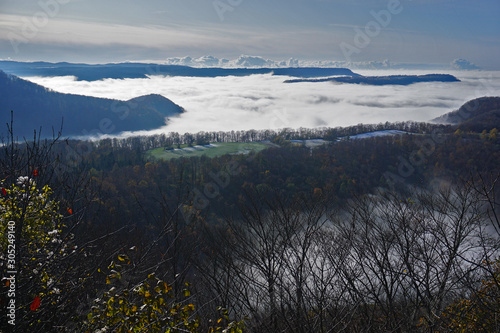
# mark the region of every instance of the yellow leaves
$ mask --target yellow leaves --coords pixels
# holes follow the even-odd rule
[[[482,286],[471,299],[462,299],[457,301],[446,309],[442,316],[446,325],[446,327],[458,332],[495,331],[497,327],[497,322],[495,317],[500,306],[500,289],[495,281],[496,276],[500,270],[498,263],[493,263],[483,262],[483,264],[491,264],[495,271],[489,280],[483,281]]]
[[[95,303],[91,314],[87,315],[88,325],[84,330],[88,332],[94,332],[105,327],[113,327],[114,332],[163,332],[175,332],[179,331],[196,333],[200,331],[200,320],[195,316],[196,310],[195,305],[184,301],[175,300],[171,286],[153,274],[149,274],[143,281],[131,289],[121,289],[118,285],[102,295],[102,299]],[[238,333],[242,332],[238,323],[230,323],[230,326],[224,327],[224,323],[229,322],[226,309],[226,316],[222,316],[217,325],[217,332]],[[106,283],[111,284],[116,283],[115,277],[121,276],[122,271],[120,265],[112,262],[109,269],[109,273],[106,277]],[[127,264],[130,258],[124,255],[119,255],[116,262]],[[181,293],[186,297],[190,297],[189,283],[185,283],[185,287]],[[103,272],[100,268],[98,272]]]
[[[167,293],[173,288],[166,283],[164,282],[159,283],[163,286],[163,289],[164,293]]]
[[[186,289],[183,290],[184,295],[185,297],[189,297],[190,296],[190,292],[189,290],[190,284],[187,282],[185,282]]]
[[[111,270],[111,273],[114,273],[110,276],[113,278],[121,279],[121,275],[118,271],[114,270]]]
[[[42,282],[47,283],[45,282],[49,281],[50,278],[46,272],[43,272],[42,275]]]
[[[170,314],[173,316],[176,316],[178,312],[177,311],[178,309],[174,307],[170,310]]]
[[[131,261],[130,261],[129,257],[125,254],[120,254],[122,255],[118,255],[118,260],[122,262],[125,262],[126,264],[130,264]]]
[[[160,315],[162,312],[160,305],[156,302],[154,302],[153,305],[152,309],[154,310],[152,311],[158,312]]]
[[[149,332],[165,332],[166,327],[176,328],[183,327],[186,332],[196,332],[199,325],[198,319],[194,319],[195,306],[192,304],[183,305],[174,301],[173,302],[172,287],[165,282],[159,279],[153,274],[149,274],[146,280],[141,283],[131,290],[120,290],[114,287],[103,295],[103,302],[98,302],[93,309],[93,313],[89,318],[90,331],[94,331],[105,326],[114,327],[114,332],[143,332],[146,326]],[[107,282],[114,283],[112,276],[119,274],[117,265],[113,263],[111,266],[117,269],[111,271],[107,277]],[[124,262],[130,259],[129,258],[121,257],[117,261]]]
[[[157,285],[154,289],[156,293],[161,294],[167,294],[172,288],[172,287],[168,285],[168,284],[161,280],[158,280]]]

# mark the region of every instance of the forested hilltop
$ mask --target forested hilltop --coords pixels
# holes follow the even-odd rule
[[[5,124],[9,122],[11,110],[16,110],[16,119],[23,119],[15,123],[15,132],[17,136],[32,138],[34,130],[43,129],[42,136],[47,137],[53,133],[53,128],[56,132],[63,126],[65,135],[89,137],[106,134],[117,134],[124,131],[142,130],[159,128],[165,124],[166,117],[174,117],[185,111],[181,107],[161,95],[152,94],[135,98],[125,101],[59,93],[12,75],[7,74],[0,70],[0,123]],[[0,131],[0,136],[5,137],[8,129],[3,125]]]
[[[52,140],[13,144],[14,134],[0,149],[0,168],[1,274],[8,277],[8,244],[15,239],[16,297],[8,296],[13,284],[3,279],[0,303],[5,310],[14,298],[16,328],[22,332],[338,332],[492,332],[500,330],[499,202],[500,152],[499,124],[487,128],[461,127],[462,122],[450,125],[406,122],[340,128],[192,133],[103,140],[93,142]],[[173,150],[235,142],[263,142],[270,142],[265,150],[240,154],[162,159],[147,153],[153,149]],[[356,135],[385,130],[386,136],[361,139]],[[0,331],[10,331],[9,317],[1,315]],[[316,140],[322,144],[309,145],[307,140]]]

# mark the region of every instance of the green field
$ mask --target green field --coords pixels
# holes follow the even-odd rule
[[[274,147],[277,145],[270,143],[262,143],[252,142],[250,143],[220,143],[212,144],[211,147],[201,146],[188,147],[187,145],[181,146],[181,149],[170,150],[166,150],[163,148],[158,148],[147,151],[146,154],[151,157],[158,159],[169,160],[174,158],[187,157],[185,158],[194,157],[206,156],[210,158],[221,156],[227,154],[247,154],[252,151],[257,152],[261,151],[270,147]]]

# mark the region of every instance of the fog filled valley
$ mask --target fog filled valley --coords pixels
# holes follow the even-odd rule
[[[375,70],[353,70],[368,77],[404,74],[409,75],[423,75],[437,72],[454,75],[461,82],[437,82],[419,83],[401,86],[378,86],[366,84],[335,84],[331,82],[316,82],[284,83],[294,77],[266,74],[243,76],[199,77],[165,76],[155,72],[155,66],[148,70],[150,78],[144,79],[106,79],[95,81],[78,81],[74,76],[54,77],[24,77],[29,80],[59,92],[114,99],[124,101],[150,94],[159,94],[184,108],[186,112],[176,117],[171,117],[165,126],[148,134],[158,134],[167,132],[194,133],[201,131],[261,130],[265,129],[331,127],[356,125],[360,123],[371,124],[399,121],[421,121],[426,122],[458,108],[470,99],[486,96],[496,96],[500,86],[500,71],[473,71]],[[97,124],[91,128],[85,128],[87,133],[100,128]],[[149,133],[137,130],[135,135],[144,135]]]

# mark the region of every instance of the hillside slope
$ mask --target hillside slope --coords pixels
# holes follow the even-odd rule
[[[148,95],[125,101],[58,93],[41,86],[0,71],[0,134],[5,134],[7,129],[4,124],[10,122],[10,110],[14,111],[14,128],[16,136],[33,136],[33,130],[42,128],[42,135],[51,136],[52,128],[59,129],[64,118],[63,136],[78,136],[92,134],[114,134],[124,131],[147,130],[158,128],[165,124],[165,118],[175,116],[183,112],[182,108],[161,95]]]
[[[496,127],[498,128],[500,123],[500,97],[482,97],[467,102],[457,110],[446,114],[433,120],[435,122],[441,123],[456,124],[461,130],[479,132],[483,130],[490,130]]]

